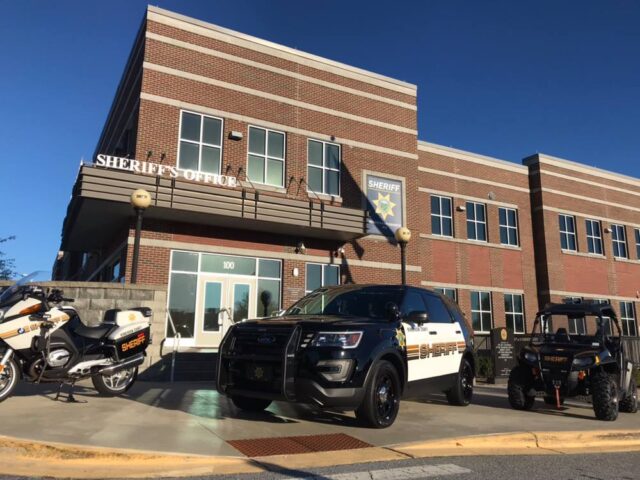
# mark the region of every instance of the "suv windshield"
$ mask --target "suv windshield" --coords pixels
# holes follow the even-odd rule
[[[601,340],[607,337],[616,336],[619,334],[619,327],[615,318],[604,316],[590,315],[568,314],[566,315],[542,315],[539,320],[539,329],[534,328],[532,341],[536,343],[561,343],[590,344]]]
[[[375,287],[343,288],[337,288],[320,288],[310,293],[297,302],[284,313],[284,315],[325,315],[361,317],[386,320],[388,316],[388,304],[401,305],[403,294],[402,288]]]

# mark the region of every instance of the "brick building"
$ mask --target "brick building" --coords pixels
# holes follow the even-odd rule
[[[150,6],[135,42],[95,152],[93,164],[81,166],[64,223],[60,253],[54,271],[58,279],[130,282],[134,230],[133,211],[128,201],[133,189],[144,188],[151,193],[152,203],[144,215],[137,283],[168,285],[168,319],[162,318],[170,341],[178,330],[186,347],[215,347],[229,321],[276,312],[318,286],[339,283],[397,283],[400,279],[400,254],[392,233],[401,225],[414,232],[407,249],[408,283],[436,288],[456,298],[480,335],[495,326],[507,326],[519,334],[529,331],[541,297],[569,292],[595,293],[601,286],[603,299],[632,298],[637,287],[617,285],[624,278],[640,279],[632,262],[571,255],[572,260],[601,264],[609,281],[590,287],[564,279],[560,263],[546,269],[547,256],[570,258],[558,249],[559,232],[544,201],[556,200],[555,189],[576,192],[572,177],[584,178],[584,189],[589,188],[590,169],[571,172],[569,180],[556,173],[563,169],[548,160],[526,160],[526,166],[418,141],[416,86],[265,41]],[[629,239],[633,239],[633,217],[611,209],[640,193],[640,182],[609,173],[611,188],[597,190],[602,203],[582,207],[594,192],[566,197],[548,205],[552,209],[570,199],[570,212],[624,221]]]

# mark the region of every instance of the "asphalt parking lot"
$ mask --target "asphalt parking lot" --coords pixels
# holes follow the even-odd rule
[[[470,407],[452,407],[446,404],[443,396],[434,396],[422,401],[403,401],[397,422],[388,429],[376,430],[359,427],[352,413],[322,411],[309,406],[274,403],[265,413],[249,414],[238,411],[227,398],[219,395],[210,383],[160,383],[138,382],[126,396],[119,398],[101,398],[89,386],[77,388],[77,399],[83,403],[72,404],[53,400],[56,390],[54,386],[20,385],[15,395],[1,404],[0,435],[49,442],[59,442],[92,446],[205,455],[242,456],[229,442],[235,440],[343,433],[377,447],[396,444],[471,435],[528,431],[559,431],[625,429],[640,429],[640,414],[621,414],[616,422],[597,421],[589,404],[569,401],[561,411],[547,407],[540,399],[531,412],[514,411],[508,406],[505,386],[479,386]]]

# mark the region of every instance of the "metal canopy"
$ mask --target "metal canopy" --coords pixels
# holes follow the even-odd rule
[[[137,174],[85,165],[81,167],[63,226],[62,249],[66,251],[89,251],[106,247],[112,242],[114,233],[128,226],[134,212],[129,202],[132,190],[143,188],[150,192],[152,199],[151,207],[145,212],[145,219],[152,219],[274,233],[302,237],[349,241],[366,235],[366,211],[290,199],[273,195],[219,187],[182,180]]]

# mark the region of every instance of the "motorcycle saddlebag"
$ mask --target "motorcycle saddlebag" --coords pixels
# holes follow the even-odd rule
[[[128,358],[145,351],[150,342],[150,326],[147,327],[120,338],[108,341],[114,346],[116,354],[118,360],[122,360]]]

